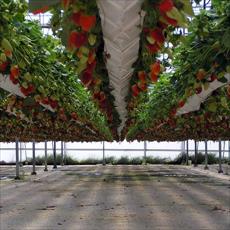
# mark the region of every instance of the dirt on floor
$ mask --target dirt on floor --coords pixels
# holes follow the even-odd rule
[[[31,167],[23,167],[23,179],[18,181],[7,179],[1,180],[0,191],[0,230],[6,230],[12,229],[19,230],[98,230],[140,230],[145,229],[180,230],[197,230],[201,229],[214,230],[230,230],[230,189],[229,176],[218,178],[200,171],[183,166],[152,165],[134,166],[106,166],[98,165],[96,166],[64,166],[54,170],[50,168],[48,172],[44,172],[41,168],[37,168],[38,173],[35,177],[30,175]],[[12,173],[14,169],[10,167],[3,167],[1,173]]]

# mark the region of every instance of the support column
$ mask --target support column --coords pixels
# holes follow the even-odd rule
[[[47,141],[45,141],[45,166],[44,171],[48,171],[47,162]]]
[[[20,179],[19,166],[20,168],[19,159],[19,142],[17,138],[15,142],[15,146],[16,160],[16,174],[15,179],[18,180]]]
[[[147,150],[147,143],[148,142],[144,141],[144,164],[147,165],[147,160],[146,162],[147,158],[147,152],[146,154]]]
[[[194,158],[194,167],[197,167],[197,156],[198,158],[197,153],[198,151],[197,146],[197,142],[195,139],[194,144],[194,149],[195,153]]]
[[[187,140],[186,143],[186,165],[188,165],[189,157],[189,140]]]
[[[222,156],[221,145],[221,141],[219,138],[219,168],[218,173],[223,173],[222,166]]]
[[[208,164],[208,143],[206,138],[205,143],[205,165],[204,169],[207,170],[209,169]]]
[[[56,141],[53,141],[53,169],[56,169],[57,168],[56,155]]]
[[[105,145],[103,140],[103,165],[105,166],[106,165],[105,156]]]
[[[228,165],[230,165],[230,141],[228,141]]]
[[[23,165],[22,160],[22,142],[19,143],[20,149],[20,159],[19,157],[20,167],[24,166]]]
[[[33,170],[31,174],[32,175],[36,175],[37,174],[36,171],[35,166],[36,162],[35,155],[35,141],[32,142],[32,147],[33,161]]]
[[[64,164],[64,156],[63,158],[64,154],[64,148],[62,140],[61,143],[61,166],[65,165]]]

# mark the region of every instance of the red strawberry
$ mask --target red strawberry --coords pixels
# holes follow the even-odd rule
[[[52,108],[54,109],[58,107],[58,102],[55,100],[49,99],[49,103]]]
[[[87,71],[91,73],[93,72],[96,66],[96,61],[95,59],[92,63],[87,65]]]
[[[71,17],[71,19],[78,27],[80,25],[80,21],[81,13],[79,10],[79,12],[73,13]]]
[[[11,73],[10,76],[10,80],[11,80],[13,84],[17,84],[19,82],[18,79],[16,79]]]
[[[216,80],[217,78],[217,76],[213,73],[210,77],[210,81],[212,82]]]
[[[79,48],[87,43],[87,37],[86,33],[82,32],[81,33],[74,31],[73,30],[70,34],[68,41],[68,47],[71,49],[75,48]]]
[[[162,14],[162,15],[169,25],[176,26],[178,25],[178,22],[176,20],[169,17],[165,14]]]
[[[82,29],[82,30],[87,32],[95,25],[96,21],[96,17],[95,15],[91,16],[87,15],[81,15],[80,17],[79,24],[81,25]]]
[[[151,45],[153,44],[147,44],[147,48],[150,53],[152,54],[156,53],[160,50],[160,46],[156,43],[155,44]]]
[[[160,11],[163,12],[167,12],[171,10],[174,6],[173,1],[171,0],[163,0],[157,5],[159,6],[157,6]]]
[[[199,80],[203,80],[207,74],[205,70],[203,69],[199,69],[197,73],[196,74],[196,78]]]
[[[150,36],[157,42],[160,44],[162,44],[164,42],[165,38],[162,32],[162,29],[160,28],[156,28],[150,32]]]
[[[132,95],[135,97],[137,97],[139,94],[140,93],[137,85],[135,83],[132,87]]]
[[[73,0],[62,0],[62,4],[64,9],[67,10],[72,1]]]
[[[197,94],[200,94],[202,91],[202,87],[197,87],[195,90],[196,95]]]
[[[84,71],[81,77],[81,80],[83,84],[87,87],[90,85],[93,80],[93,76],[92,73],[86,70],[87,71]]]
[[[9,63],[8,62],[4,62],[0,64],[0,72],[5,72],[7,67]]]
[[[139,71],[138,73],[138,77],[141,82],[145,82],[146,80],[146,75],[145,71]]]
[[[19,75],[20,71],[17,65],[13,66],[12,66],[10,70],[11,73],[14,78],[17,78]]]
[[[33,14],[36,14],[34,15],[38,14],[43,13],[49,10],[49,6],[45,6],[41,8],[34,11],[33,10]]]
[[[150,75],[151,80],[154,84],[155,83],[158,81],[158,76],[155,74],[151,72]]]
[[[175,109],[174,107],[170,112],[170,116],[174,117],[176,115],[177,111],[176,107]]]
[[[153,64],[150,66],[151,70],[151,74],[152,73],[156,75],[159,75],[161,69],[160,62],[159,60],[157,61]]]
[[[185,101],[184,100],[180,100],[178,103],[178,107],[180,108],[184,106],[185,105]]]
[[[41,100],[42,104],[48,105],[49,103],[49,99],[50,98],[46,97]]]

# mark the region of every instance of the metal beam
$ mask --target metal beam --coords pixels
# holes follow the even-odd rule
[[[147,160],[147,156],[146,152],[147,148],[147,143],[148,142],[144,141],[144,164],[147,165],[147,161],[145,160]]]
[[[208,143],[206,139],[205,141],[205,165],[204,169],[207,170],[209,169],[208,164]]]
[[[105,145],[104,140],[102,144],[103,144],[103,165],[105,166],[106,165],[105,154]]]
[[[15,142],[15,146],[16,160],[16,174],[15,179],[18,180],[20,179],[20,175],[19,168],[20,167],[19,160],[19,142],[17,138]]]
[[[219,140],[219,168],[218,173],[223,173],[222,164],[222,157],[221,144],[221,140]]]
[[[186,143],[186,165],[188,165],[189,157],[189,140],[187,140]]]
[[[36,175],[37,174],[36,171],[35,166],[36,162],[35,155],[35,141],[32,142],[32,147],[33,161],[33,168],[31,169],[33,169],[31,173],[31,175]]]
[[[56,155],[56,141],[53,141],[53,169],[56,169],[57,168]]]
[[[47,141],[45,141],[45,150],[44,148],[45,156],[45,166],[44,171],[48,171],[47,162]]]
[[[195,153],[194,158],[194,167],[197,167],[197,162],[198,158],[197,160],[198,154],[197,156],[198,153],[197,142],[195,139],[194,144],[194,149]]]
[[[64,145],[62,140],[61,142],[61,166],[65,165],[64,164]]]

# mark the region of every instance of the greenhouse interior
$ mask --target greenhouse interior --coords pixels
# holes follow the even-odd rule
[[[0,0],[0,230],[7,230],[154,230],[230,230],[230,47],[230,0]]]

